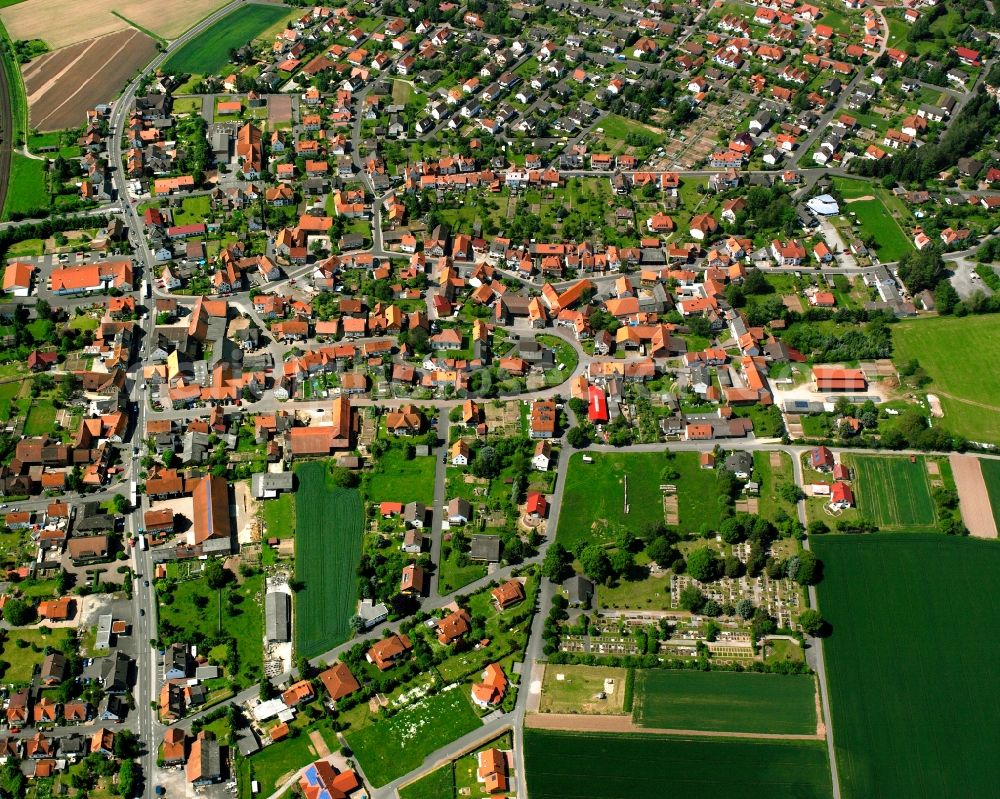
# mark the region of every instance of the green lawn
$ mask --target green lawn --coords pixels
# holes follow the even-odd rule
[[[263,517],[266,529],[265,535],[269,538],[289,538],[295,536],[295,494],[283,493],[274,499],[263,501]]]
[[[430,505],[433,501],[435,462],[433,457],[416,457],[407,461],[403,444],[389,448],[379,459],[372,471],[365,476],[365,497],[371,502],[394,501],[405,503],[415,501]]]
[[[528,729],[524,731],[525,768],[531,799],[562,799],[586,797],[605,799],[635,799],[639,797],[697,797],[701,799],[817,799],[831,796],[831,784],[825,744],[821,742],[790,742],[633,735],[585,734]]]
[[[163,70],[167,74],[190,73],[205,75],[214,74],[228,62],[230,49],[245,45],[274,23],[287,17],[289,11],[281,6],[256,4],[242,7],[217,22],[176,51],[164,65]]]
[[[158,597],[159,637],[165,643],[181,642],[198,645],[201,649],[214,648],[231,640],[235,641],[238,658],[238,670],[241,677],[236,680],[239,685],[249,684],[251,676],[258,679],[263,657],[263,575],[259,574],[245,579],[239,586],[233,585],[221,590],[210,589],[202,576],[182,580],[176,583],[172,591],[172,601],[167,602],[166,591],[158,583],[157,592]],[[237,601],[227,608],[226,594],[232,594]],[[219,651],[220,660],[225,657],[224,646]],[[200,609],[196,603],[205,603]]]
[[[356,607],[356,572],[361,553],[363,514],[361,499],[357,490],[339,488],[328,484],[326,461],[302,463],[296,469],[299,485],[296,494],[295,514],[296,546],[296,577],[304,583],[304,588],[296,594],[295,641],[297,655],[309,657],[315,656],[348,639],[351,631],[350,622]]]
[[[453,592],[487,575],[487,566],[483,563],[468,561],[466,565],[462,566],[458,563],[458,552],[448,544],[448,550],[441,560],[439,566],[439,592],[444,593]]]
[[[945,417],[938,422],[950,431],[974,441],[1000,444],[1000,372],[992,368],[983,368],[983,364],[1000,362],[1000,315],[980,315],[960,318],[950,317],[907,321],[893,326],[893,341],[896,364],[904,364],[915,358],[933,382],[928,390],[940,398]]]
[[[52,432],[55,422],[56,410],[51,400],[43,399],[34,399],[30,406],[24,428],[24,436],[35,436],[44,435]]]
[[[451,799],[455,794],[455,784],[452,764],[449,763],[433,771],[414,782],[399,790],[400,799]]]
[[[893,217],[879,198],[868,200],[859,200],[844,206],[842,210],[845,214],[855,213],[863,236],[871,235],[874,239],[879,259],[884,263],[898,261],[901,257],[914,249],[912,242],[904,233],[899,224]]]
[[[855,474],[853,484],[857,506],[863,517],[875,523],[882,529],[904,529],[912,531],[929,531],[935,529],[937,521],[924,458],[918,457],[914,463],[905,457],[850,455],[849,462]]]
[[[816,733],[815,679],[810,675],[783,675],[712,671],[708,672],[641,669],[636,672],[634,719],[641,726],[667,729],[812,735]]]
[[[479,727],[480,723],[468,697],[468,687],[460,684],[454,688],[423,699],[393,715],[355,732],[347,731],[346,738],[365,774],[373,787],[380,787],[420,766],[426,756],[452,741]]]
[[[261,790],[258,796],[269,796],[277,786],[283,783],[300,768],[315,760],[319,755],[312,743],[308,731],[304,730],[297,736],[266,747],[248,759],[254,779],[260,782]],[[339,747],[335,734],[329,727],[328,722],[320,722],[314,729],[319,729],[330,750],[335,752]]]
[[[625,142],[630,134],[637,134],[649,137],[657,146],[663,142],[664,136],[662,131],[652,129],[639,122],[627,119],[618,115],[612,114],[600,120],[597,126],[603,129],[605,139]]]
[[[51,200],[46,189],[45,161],[27,157],[20,153],[14,152],[11,159],[11,170],[9,186],[3,211],[3,219],[9,219],[15,214],[29,215],[34,211],[48,209]]]
[[[818,588],[820,609],[833,628],[825,652],[841,787],[845,799],[850,799],[993,795],[1000,776],[1000,759],[995,757],[1000,711],[994,668],[1000,657],[1000,639],[986,632],[1000,626],[1000,606],[983,596],[1000,572],[1000,551],[995,542],[930,535],[897,535],[813,538],[814,549],[825,565],[825,578]]]
[[[582,453],[576,453],[571,457],[557,535],[563,545],[571,549],[581,540],[596,538],[610,539],[619,527],[626,526],[638,535],[647,524],[664,521],[661,484],[674,484],[678,487],[680,527],[684,531],[697,531],[704,523],[714,528],[719,522],[715,471],[699,469],[697,453],[681,452],[668,459],[663,453],[589,453],[594,463],[584,463]],[[627,476],[629,513],[624,513],[625,477]],[[676,479],[670,476],[674,471],[680,475]]]
[[[1000,528],[1000,461],[989,459],[980,459],[980,465],[983,478],[986,485],[994,518]]]
[[[7,631],[0,652],[0,659],[6,666],[0,674],[0,678],[6,684],[25,684],[30,681],[35,666],[40,665],[45,656],[44,649],[48,646],[59,648],[61,644],[72,632],[67,629],[50,630],[46,628],[27,628]],[[17,645],[18,640],[28,645],[21,647]]]

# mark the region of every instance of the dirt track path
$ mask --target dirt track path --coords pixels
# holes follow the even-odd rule
[[[1000,413],[1000,407],[960,397],[935,389],[935,394],[941,397],[945,397],[954,401],[991,411]]]
[[[971,455],[951,454],[949,458],[959,498],[962,519],[971,536],[996,540],[998,536],[998,530],[979,459]]]
[[[823,736],[806,734],[786,734],[708,731],[681,729],[650,728],[636,725],[629,716],[609,716],[570,714],[526,714],[525,725],[530,728],[584,732],[613,732],[698,737],[764,739],[775,740],[823,740]]]

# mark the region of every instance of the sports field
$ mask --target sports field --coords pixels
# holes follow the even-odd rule
[[[525,728],[524,733],[525,769],[531,799],[635,799],[639,797],[697,797],[703,799],[810,799],[831,796],[831,784],[824,743],[817,741],[790,742],[611,734],[572,733]]]
[[[1000,626],[1000,607],[989,594],[1000,573],[1000,551],[995,542],[926,534],[909,536],[813,537],[813,549],[824,562],[826,577],[819,587],[819,609],[833,628],[824,645],[840,779],[845,799],[918,799],[993,796],[1000,781],[1000,758],[996,757],[1000,725],[1000,697],[996,689],[995,669],[1000,657],[1000,639],[992,632]]]
[[[682,531],[698,531],[703,523],[715,530],[719,522],[715,471],[699,469],[697,453],[681,452],[669,460],[661,453],[589,453],[593,463],[585,463],[580,452],[571,457],[557,535],[560,542],[570,550],[582,539],[610,538],[619,527],[626,527],[638,535],[648,523],[664,522],[662,483],[676,484],[678,491],[680,527]],[[624,512],[626,477],[627,481],[629,513]],[[680,474],[677,478],[668,477],[672,473]]]
[[[296,494],[295,515],[296,545],[296,577],[305,584],[295,598],[295,647],[297,655],[313,657],[348,639],[351,631],[350,622],[356,608],[356,572],[361,552],[363,515],[361,499],[357,490],[340,488],[327,484],[325,461],[302,463],[296,468],[299,484]]]
[[[815,681],[811,675],[782,675],[714,671],[708,672],[637,669],[633,718],[641,726],[663,729],[810,735],[816,735]]]
[[[287,16],[287,8],[280,5],[248,5],[240,8],[214,24],[191,40],[172,55],[163,66],[163,72],[170,74],[188,73],[202,75],[213,75],[228,62],[230,49],[245,45],[274,23]]]
[[[855,472],[853,485],[857,504],[862,516],[884,529],[903,529],[911,531],[927,531],[935,529],[937,521],[924,458],[918,456],[914,463],[907,457],[860,456],[852,455],[849,462]]]
[[[892,326],[895,363],[904,364],[915,358],[933,382],[927,390],[940,398],[945,416],[940,421],[946,429],[974,441],[1000,444],[1000,371],[982,366],[1000,362],[1000,316],[993,314],[962,317],[947,317],[903,322]]]
[[[1000,529],[1000,461],[991,459],[983,458],[979,462],[983,479],[985,483],[993,516],[996,522],[998,529]]]

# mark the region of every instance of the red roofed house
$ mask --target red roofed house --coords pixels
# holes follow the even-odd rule
[[[527,497],[526,510],[526,514],[533,519],[539,519],[544,518],[547,510],[547,502],[544,494],[537,492],[529,492]]]
[[[495,662],[486,667],[482,674],[482,682],[474,684],[471,691],[473,702],[481,708],[486,709],[499,704],[503,699],[507,686],[507,679],[500,665]]]
[[[834,508],[843,509],[847,509],[854,506],[854,500],[853,493],[850,486],[845,483],[837,482],[832,485],[830,495],[831,500],[830,503]]]
[[[813,375],[817,391],[854,391],[863,392],[867,390],[867,381],[861,369],[847,369],[836,367],[813,367]]]
[[[356,772],[347,770],[338,772],[336,768],[326,760],[318,760],[306,767],[298,782],[298,786],[305,799],[347,799],[349,795],[362,786]]]
[[[408,636],[394,634],[378,642],[366,652],[366,659],[382,671],[389,669],[406,653],[412,649],[412,645]]]
[[[608,412],[606,396],[603,390],[595,385],[588,388],[588,418],[591,423],[596,424],[608,423]]]
[[[332,703],[359,690],[360,686],[346,664],[339,662],[318,675],[328,694]]]

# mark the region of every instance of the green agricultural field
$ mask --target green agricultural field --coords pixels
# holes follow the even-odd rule
[[[814,678],[810,675],[788,675],[709,671],[674,671],[641,669],[636,671],[636,681],[633,718],[641,726],[664,729],[814,735],[817,727]]]
[[[50,198],[46,189],[45,161],[28,157],[15,151],[11,158],[11,170],[7,195],[3,211],[3,217],[6,221],[16,214],[24,215],[42,209],[47,209],[50,204]]]
[[[531,799],[576,799],[587,796],[608,799],[685,796],[701,799],[780,799],[817,799],[831,796],[831,781],[824,742],[709,738],[688,738],[665,736],[584,734],[528,729],[524,731],[525,768]]]
[[[981,472],[986,486],[994,518],[1000,529],[1000,461],[989,459],[980,459]]]
[[[1000,776],[1000,760],[995,756],[1000,715],[1000,700],[996,690],[995,665],[1000,659],[1000,639],[989,632],[1000,627],[1000,606],[986,596],[1000,571],[1000,551],[995,542],[924,534],[813,538],[813,548],[824,563],[826,577],[819,587],[819,609],[833,628],[824,646],[840,780],[844,799],[902,799],[952,796],[975,797],[994,795]]]
[[[287,17],[288,10],[280,5],[266,5],[255,4],[242,7],[217,22],[176,51],[163,66],[164,73],[189,73],[203,75],[214,74],[228,63],[228,54],[232,48],[243,46],[273,24]]]
[[[460,684],[454,688],[423,699],[390,717],[378,721],[355,732],[347,731],[346,738],[366,776],[373,787],[380,787],[420,766],[426,756],[452,741],[470,732],[481,725],[469,699],[467,686]]]
[[[904,529],[912,531],[928,531],[936,528],[937,519],[933,500],[931,496],[926,463],[923,457],[917,457],[914,463],[905,457],[851,455],[849,461],[854,473],[853,487],[858,508],[863,517],[885,530]]]
[[[982,368],[982,364],[1000,363],[1000,316],[990,314],[960,318],[950,317],[904,322],[893,326],[893,341],[896,364],[905,364],[915,359],[932,380],[927,390],[940,398],[945,417],[940,422],[949,431],[975,441],[1000,444],[1000,372],[992,368]]]
[[[407,460],[402,445],[391,447],[379,458],[371,472],[366,474],[364,487],[366,499],[372,502],[395,501],[406,503],[414,501],[430,505],[433,501],[433,496],[435,473],[435,458],[430,456],[417,457]]]
[[[303,463],[296,468],[299,485],[296,495],[296,578],[305,584],[296,595],[295,630],[295,647],[298,655],[309,657],[315,656],[348,639],[351,631],[350,622],[356,607],[356,572],[361,553],[363,512],[360,496],[357,490],[338,488],[328,483],[326,461]]]
[[[616,529],[625,526],[639,534],[647,524],[664,521],[661,484],[670,483],[678,486],[680,527],[684,531],[697,531],[704,523],[714,528],[719,522],[715,471],[699,469],[697,453],[675,453],[669,460],[663,453],[590,453],[594,463],[584,463],[582,453],[572,455],[566,481],[565,498],[560,515],[557,537],[570,550],[581,540],[612,537]],[[626,475],[628,486],[628,515],[624,511]],[[676,479],[668,477],[673,471],[681,475]]]

